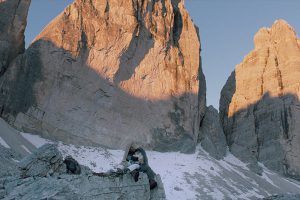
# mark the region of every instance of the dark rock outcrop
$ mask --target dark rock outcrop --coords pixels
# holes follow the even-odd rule
[[[205,150],[213,157],[217,159],[221,159],[226,155],[227,147],[226,139],[223,130],[222,126],[220,122],[219,115],[218,111],[212,106],[209,106],[206,110],[204,117],[201,123],[199,138],[199,141],[204,150]]]
[[[98,144],[115,148],[125,146],[133,138],[152,149],[161,150],[179,150],[185,152],[193,151],[197,142],[199,130],[199,124],[205,112],[205,79],[201,69],[200,44],[197,30],[184,7],[183,1],[162,0],[156,1],[137,0],[131,1],[120,0],[104,1],[94,0],[88,1],[76,0],[48,25],[36,38],[25,54],[17,58],[1,80],[1,94],[0,98],[1,116],[17,128],[24,131],[41,134],[45,137],[76,144],[91,145]]]
[[[262,28],[254,37],[255,48],[250,54],[245,57],[242,63],[238,65],[230,77],[222,90],[220,104],[220,116],[229,147],[232,153],[245,162],[249,162],[252,169],[256,169],[257,172],[261,171],[256,162],[260,162],[270,169],[295,178],[300,178],[300,125],[299,121],[300,117],[300,104],[299,100],[300,94],[300,48],[296,34],[292,27],[282,20],[277,20],[270,29],[266,28]]]
[[[31,177],[44,177],[53,175],[54,172],[59,171],[60,168],[65,168],[64,164],[63,163],[63,158],[61,154],[55,145],[47,144],[43,146],[37,151],[36,151],[32,154],[26,157],[19,163],[19,167],[21,171],[21,176],[22,178]]]
[[[27,22],[27,16],[31,0],[1,0],[0,3],[0,77],[5,72],[9,65],[12,60],[20,54],[24,53],[25,49],[24,33]]]
[[[12,150],[4,147],[1,144],[0,147],[0,168],[0,179],[5,176],[19,174],[18,172],[17,174],[17,169],[16,162],[22,158],[21,155],[18,154]],[[1,189],[1,184],[0,187]]]

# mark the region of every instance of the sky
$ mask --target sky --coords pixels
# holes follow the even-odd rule
[[[185,0],[185,6],[189,12],[195,24],[199,27],[202,49],[201,55],[202,57],[202,67],[206,78],[207,88],[207,105],[212,105],[218,109],[221,90],[230,74],[234,69],[237,64],[241,63],[243,59],[253,48],[253,38],[256,32],[262,27],[270,27],[276,19],[284,19],[295,29],[297,33],[300,33],[300,0]],[[26,47],[34,39],[53,18],[63,11],[66,6],[74,1],[72,0],[32,0],[28,18],[28,25],[26,31]]]

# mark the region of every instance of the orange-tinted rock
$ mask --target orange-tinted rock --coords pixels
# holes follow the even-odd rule
[[[255,49],[246,56],[241,64],[237,65],[235,70],[225,85],[222,91],[220,103],[220,114],[227,140],[231,151],[243,160],[255,165],[257,162],[261,162],[268,167],[272,169],[291,176],[299,177],[300,173],[300,125],[299,121],[300,113],[300,105],[299,101],[300,93],[300,48],[297,36],[292,27],[282,20],[278,20],[273,24],[271,28],[262,28],[254,37]]]
[[[174,150],[191,151],[196,143],[198,135],[200,122],[205,110],[205,80],[201,70],[200,49],[200,43],[197,30],[183,5],[183,1],[160,0],[156,1],[136,0],[132,1],[118,0],[94,0],[88,1],[76,0],[48,25],[37,37],[26,53],[18,58],[3,80],[3,88],[9,95],[4,98],[3,107],[3,116],[16,127],[25,131],[41,133],[46,136],[64,141],[88,144],[99,144],[112,147],[120,147],[132,140],[136,140],[158,150]]]

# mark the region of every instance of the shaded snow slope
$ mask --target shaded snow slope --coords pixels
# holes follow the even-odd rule
[[[200,199],[256,199],[276,194],[289,193],[296,193],[300,194],[300,183],[294,180],[290,180],[270,171],[262,165],[264,171],[262,176],[259,176],[249,170],[246,165],[229,153],[223,160],[216,160],[208,155],[202,148],[198,147],[196,153],[188,155],[176,152],[163,153],[152,151],[147,151],[150,165],[156,173],[160,174],[166,191],[167,199],[171,200]],[[66,145],[60,142],[58,144],[60,150],[64,156],[71,155],[81,164],[89,167],[96,172],[104,172],[115,168],[121,160],[123,155],[123,150],[110,150],[98,147],[80,147],[72,145]],[[25,138],[32,143],[35,147],[39,147],[46,143],[51,142],[34,135],[22,133],[22,138]]]
[[[14,129],[7,124],[4,120],[0,118],[0,140],[2,140],[4,141],[1,141],[1,145],[5,147],[11,147],[14,151],[23,156],[26,156],[30,154],[30,152],[33,152],[36,148],[33,144],[20,135],[19,132]]]
[[[189,155],[176,152],[170,153],[163,153],[152,151],[147,152],[150,165],[156,173],[160,174],[166,191],[167,198],[171,200],[198,199],[254,199],[261,198],[275,194],[286,193],[300,193],[300,183],[295,181],[284,178],[264,168],[263,176],[259,176],[249,170],[246,165],[229,153],[223,160],[218,161],[208,155],[202,148],[198,147],[196,153]],[[98,147],[79,147],[72,145],[66,145],[60,142],[58,147],[64,156],[71,155],[78,160],[80,164],[85,165],[89,167],[96,172],[104,172],[115,168],[121,160],[123,155],[123,150],[110,150]],[[38,147],[49,142],[37,136],[23,133],[22,135],[31,141]]]
[[[0,139],[0,144],[6,148],[10,148],[10,147],[2,138],[1,136]]]

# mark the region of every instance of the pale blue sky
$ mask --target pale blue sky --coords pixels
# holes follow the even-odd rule
[[[296,32],[300,32],[300,0],[185,0],[186,7],[200,31],[200,35],[202,47],[203,70],[206,78],[207,86],[207,104],[219,108],[219,102],[220,92],[227,79],[234,68],[236,64],[240,63],[245,55],[249,53],[253,47],[253,37],[260,27],[270,27],[276,19],[284,19],[295,28]],[[37,34],[56,16],[69,4],[74,0],[32,0],[31,6],[28,19],[28,26],[26,30],[26,45],[28,46]]]

